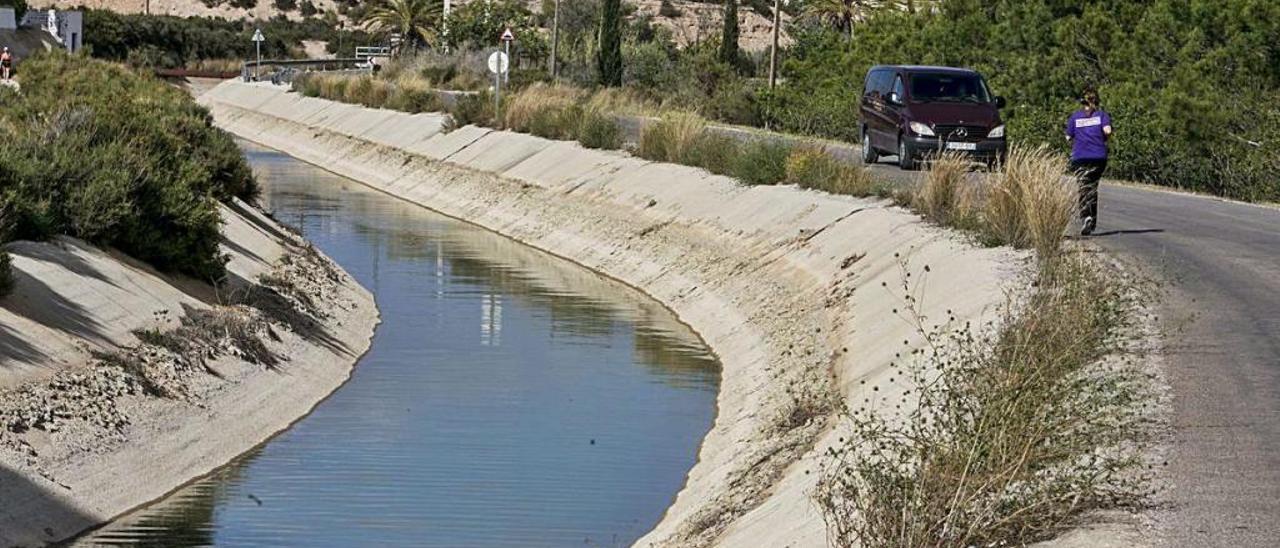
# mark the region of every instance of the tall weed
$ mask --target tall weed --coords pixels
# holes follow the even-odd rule
[[[807,189],[819,190],[831,193],[865,197],[873,194],[873,184],[870,175],[859,166],[838,161],[821,148],[809,147],[800,147],[793,151],[787,159],[785,182]]]
[[[933,159],[928,164],[928,170],[914,192],[911,202],[914,209],[926,218],[939,224],[966,227],[974,226],[976,222],[976,187],[968,179],[971,164],[965,156],[949,151]]]
[[[1044,256],[1057,253],[1076,208],[1076,191],[1064,177],[1067,166],[1066,158],[1042,146],[1032,148],[1015,146],[1011,149],[1001,170],[992,176],[983,209],[982,231],[985,239],[992,244],[1034,248]]]
[[[678,163],[689,165],[698,165],[690,161],[691,154],[696,148],[697,143],[705,131],[706,123],[700,116],[687,112],[671,112],[663,115],[661,119],[645,126],[640,139],[637,155],[650,160]]]

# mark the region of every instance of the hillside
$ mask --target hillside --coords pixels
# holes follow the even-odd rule
[[[53,7],[69,9],[81,6],[129,14],[142,13],[149,8],[151,14],[182,16],[211,16],[229,19],[268,19],[283,14],[294,21],[304,18],[297,6],[301,6],[305,0],[282,0],[295,6],[293,10],[283,11],[277,8],[275,0],[256,0],[256,5],[248,9],[234,7],[231,0],[226,0],[212,8],[202,0],[33,0],[30,4],[33,9]],[[626,0],[636,7],[636,15],[652,17],[656,25],[670,29],[677,43],[682,46],[720,37],[723,3],[683,0],[670,0],[676,13],[661,14],[661,0]],[[771,40],[771,20],[743,5],[739,11],[741,37],[740,44],[745,51],[760,51],[768,48]],[[338,0],[310,0],[320,14],[338,11]],[[543,0],[526,0],[529,11],[541,14]],[[453,0],[453,6],[460,6],[476,0]],[[785,44],[791,42],[784,34],[782,39]],[[784,12],[783,21],[791,19]],[[254,0],[233,0],[239,3]]]
[[[257,0],[256,5],[248,9],[234,7],[230,1],[211,7],[200,0],[32,0],[29,4],[32,9],[46,9],[50,7],[61,9],[71,9],[82,7],[101,9],[130,14],[147,12],[158,15],[191,16],[211,16],[229,19],[268,19],[283,13],[288,19],[299,20],[303,18],[300,8],[304,2],[300,0],[293,0],[294,9],[283,11],[277,8],[273,0]],[[337,10],[337,3],[333,0],[309,0],[320,13]]]

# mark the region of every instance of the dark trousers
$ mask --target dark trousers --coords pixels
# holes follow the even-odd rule
[[[1079,205],[1081,218],[1091,218],[1096,222],[1098,218],[1098,194],[1099,182],[1107,166],[1107,159],[1099,159],[1097,160],[1073,160],[1070,165],[1071,172],[1076,175],[1079,186]]]

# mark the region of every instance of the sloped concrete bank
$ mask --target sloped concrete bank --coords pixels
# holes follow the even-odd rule
[[[155,499],[215,469],[288,427],[344,382],[369,345],[378,315],[371,295],[334,264],[253,207],[239,202],[223,208],[223,250],[230,258],[227,270],[231,281],[220,290],[196,280],[163,274],[120,254],[65,237],[46,242],[15,242],[5,246],[12,258],[15,287],[0,303],[0,546],[38,546],[60,541]]]
[[[683,488],[662,520],[638,545],[825,546],[824,521],[810,497],[820,455],[839,435],[838,410],[842,402],[891,408],[903,398],[901,383],[891,382],[894,357],[924,344],[918,325],[906,318],[910,306],[932,322],[948,319],[979,324],[993,318],[1006,293],[1021,281],[1026,257],[1004,249],[980,249],[883,201],[829,195],[787,187],[748,187],[694,168],[649,162],[614,151],[585,150],[577,144],[468,126],[445,133],[442,115],[397,113],[308,98],[268,85],[227,82],[200,97],[224,129],[394,195],[479,225],[629,283],[662,302],[702,335],[724,365],[717,419]]]

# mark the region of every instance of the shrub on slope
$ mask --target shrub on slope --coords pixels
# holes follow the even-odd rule
[[[8,233],[11,238],[38,239],[65,234],[117,248],[163,270],[180,271],[209,281],[222,276],[224,260],[218,252],[219,228],[218,200],[255,197],[257,186],[232,139],[212,126],[210,115],[181,91],[113,64],[57,53],[46,53],[25,61],[22,93],[6,95],[0,117],[0,205],[11,222]]]

